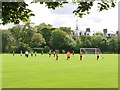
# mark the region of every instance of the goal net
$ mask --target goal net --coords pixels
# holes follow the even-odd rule
[[[84,53],[85,54],[96,54],[97,52],[101,53],[101,50],[98,48],[80,48],[80,52]]]

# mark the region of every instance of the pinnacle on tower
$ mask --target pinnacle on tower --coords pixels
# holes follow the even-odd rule
[[[76,20],[76,30],[78,30],[78,20]]]

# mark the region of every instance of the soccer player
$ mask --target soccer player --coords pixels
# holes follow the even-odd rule
[[[27,56],[28,58],[28,54],[29,54],[27,50],[25,53],[26,58]]]
[[[97,61],[99,58],[99,52],[95,53],[97,54]]]
[[[49,57],[51,57],[51,49],[49,52]]]
[[[65,54],[65,50],[62,50],[62,53]]]
[[[74,56],[74,49],[72,53]]]
[[[15,53],[14,52],[13,50],[13,57]]]
[[[81,51],[80,54],[80,60],[82,60],[83,53]]]
[[[22,51],[21,49],[20,55],[22,56]]]
[[[55,58],[55,51],[53,53]],[[57,52],[56,51],[56,53],[57,53]]]
[[[33,58],[33,51],[31,49],[31,55]]]
[[[56,51],[56,60],[58,60],[58,51]]]
[[[68,50],[67,55],[67,61],[70,57],[70,52]]]
[[[37,53],[35,50],[35,56],[36,58]]]
[[[43,55],[43,51],[41,51],[41,55]]]

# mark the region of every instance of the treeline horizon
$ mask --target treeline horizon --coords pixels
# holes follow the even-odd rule
[[[109,53],[119,53],[120,51],[119,46],[120,48],[120,45],[117,43],[120,43],[120,39],[116,36],[114,36],[110,38],[109,39],[105,37],[102,33],[96,33],[96,34],[92,36],[88,36],[84,35],[78,36],[73,35],[73,30],[69,27],[64,27],[54,28],[52,25],[48,24],[42,23],[36,26],[32,27],[30,22],[29,22],[24,25],[16,25],[13,27],[7,30],[1,30],[2,34],[2,52],[5,53],[12,53],[13,51],[16,53],[20,53],[21,49],[24,53],[27,49],[29,51],[34,50],[32,51],[37,51],[37,53],[40,53],[42,50],[44,53],[48,53],[50,49],[54,50],[58,50],[61,52],[63,51],[61,50],[70,51],[75,51],[75,53],[79,53],[80,52],[80,48],[98,48],[100,49],[102,53],[108,52]]]

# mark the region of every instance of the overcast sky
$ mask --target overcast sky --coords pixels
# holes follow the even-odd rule
[[[71,27],[74,31],[76,27],[76,20],[78,20],[79,29],[81,30],[85,30],[87,28],[91,28],[92,31],[101,31],[105,28],[107,28],[109,32],[110,31],[114,31],[118,30],[118,6],[117,6],[114,8],[107,11],[106,10],[101,12],[98,12],[97,9],[98,9],[96,3],[95,3],[93,8],[92,6],[91,14],[85,16],[84,15],[82,19],[75,16],[75,15],[71,12],[77,8],[77,6],[76,5],[71,3],[67,4],[65,4],[63,8],[58,8],[55,10],[51,10],[46,7],[44,6],[46,5],[42,5],[38,3],[33,3],[35,4],[29,4],[29,7],[28,8],[32,10],[35,15],[35,17],[31,17],[31,21],[35,23],[35,25],[39,25],[39,24],[44,22],[44,23],[53,25],[53,27],[58,27],[62,26]],[[13,25],[9,24],[11,25],[4,26],[0,26],[0,28],[3,28],[4,29],[8,27],[10,27]],[[27,0],[27,3],[29,3],[29,0]]]

